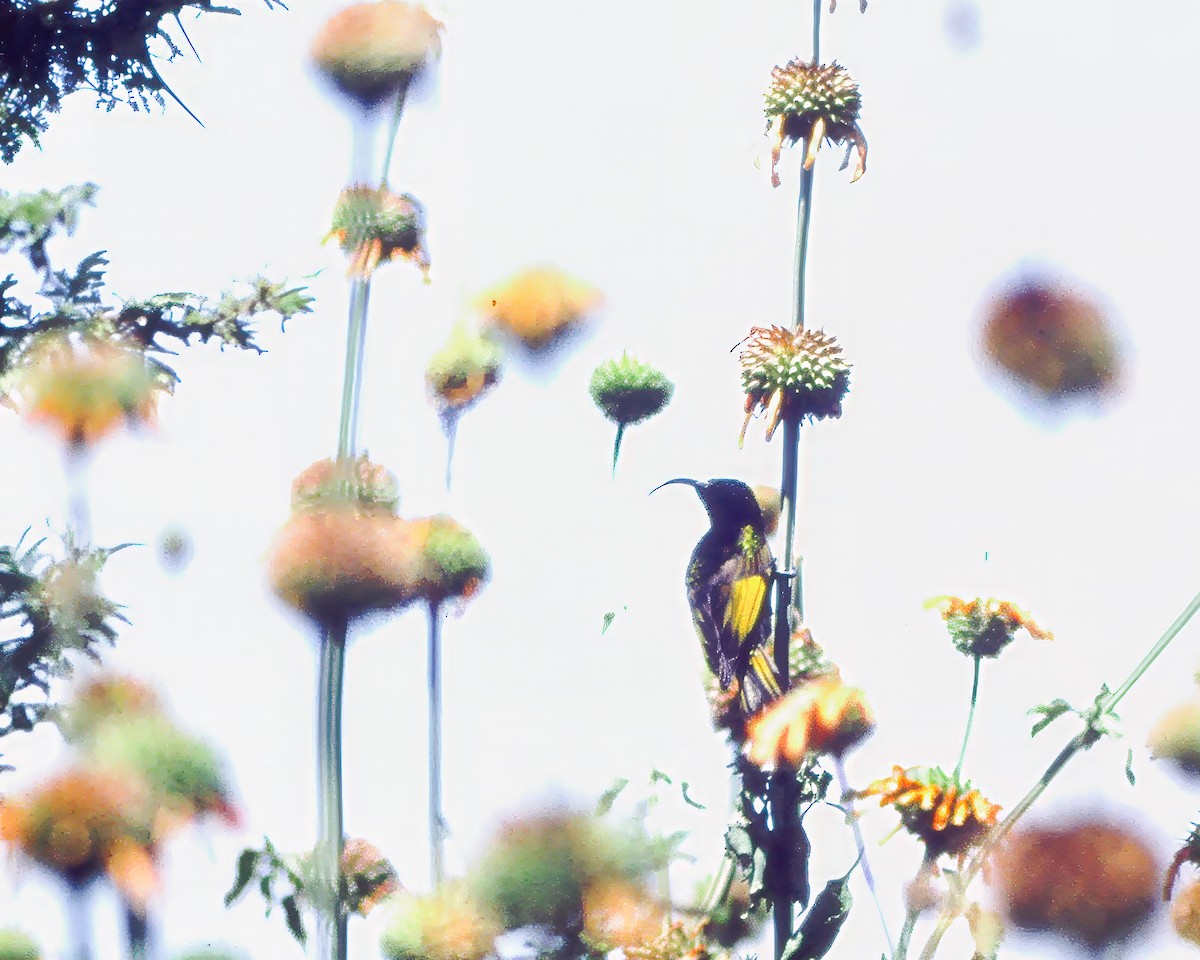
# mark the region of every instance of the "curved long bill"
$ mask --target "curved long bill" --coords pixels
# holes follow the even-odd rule
[[[658,485],[649,492],[650,495],[666,486],[674,484],[680,484],[687,485],[698,491],[704,488],[704,484],[695,480],[687,478],[675,478]]]

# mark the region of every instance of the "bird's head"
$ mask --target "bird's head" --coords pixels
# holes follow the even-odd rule
[[[704,505],[713,528],[753,526],[757,531],[763,529],[763,518],[761,508],[750,487],[738,480],[726,478],[717,478],[705,482],[684,478],[676,478],[659,485],[651,493],[671,484],[681,484],[690,486],[694,489]]]

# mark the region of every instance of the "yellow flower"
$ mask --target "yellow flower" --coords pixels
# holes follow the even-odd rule
[[[1200,776],[1200,700],[1195,699],[1172,709],[1162,716],[1150,732],[1147,743],[1153,758],[1166,760],[1176,765],[1181,771],[1194,777]]]
[[[799,767],[808,755],[824,753],[839,755],[857,745],[874,731],[874,721],[862,690],[847,686],[837,676],[827,676],[802,683],[749,720],[747,726],[748,756],[758,766],[773,765]]]
[[[4,401],[33,423],[46,424],[75,448],[96,443],[125,422],[154,423],[157,400],[165,386],[154,377],[140,345],[97,337],[73,337],[55,331],[35,337],[21,354],[10,375]]]
[[[880,806],[893,805],[901,816],[902,826],[923,841],[931,858],[947,853],[961,858],[969,848],[980,842],[995,823],[1001,807],[987,800],[978,789],[971,789],[969,783],[964,785],[937,768],[906,770],[897,764],[891,777],[875,781],[858,794],[862,797],[880,796]]]
[[[486,323],[498,332],[514,339],[535,354],[551,348],[568,333],[580,326],[599,305],[603,297],[596,288],[552,267],[534,267],[517,274],[504,283],[485,292],[479,301]]]

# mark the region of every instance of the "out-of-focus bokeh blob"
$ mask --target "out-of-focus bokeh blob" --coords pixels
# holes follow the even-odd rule
[[[500,336],[506,343],[520,347],[528,359],[545,360],[556,351],[593,316],[603,299],[599,289],[554,267],[538,266],[521,271],[504,282],[484,292],[477,301],[485,326]]]
[[[1127,821],[1090,814],[1065,821],[1015,829],[994,857],[993,883],[1008,924],[1021,930],[1046,932],[1098,951],[1131,938],[1152,916],[1160,896],[1163,868],[1150,843]]]
[[[1056,410],[1069,402],[1096,401],[1115,394],[1125,377],[1127,364],[1113,322],[1098,300],[1065,279],[1048,276],[1020,277],[1006,285],[987,305],[981,331],[982,345],[987,366],[1018,387],[1035,406]]]
[[[164,571],[173,574],[178,574],[183,572],[191,561],[194,549],[192,539],[184,528],[179,526],[170,526],[163,530],[159,537],[158,544],[158,557],[160,565]]]

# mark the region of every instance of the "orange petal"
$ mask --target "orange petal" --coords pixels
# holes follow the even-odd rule
[[[825,136],[826,122],[823,117],[818,117],[814,123],[808,142],[807,150],[804,162],[804,170],[811,170],[814,165],[822,142]]]

